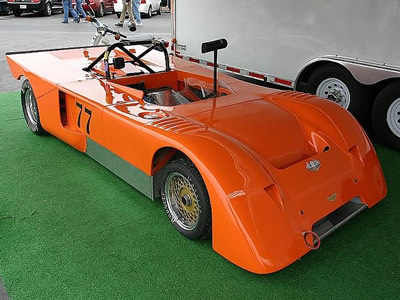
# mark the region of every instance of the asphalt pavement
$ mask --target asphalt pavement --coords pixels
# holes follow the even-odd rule
[[[20,90],[21,81],[16,80],[12,77],[7,64],[5,54],[7,52],[46,49],[81,46],[86,46],[90,44],[91,39],[95,32],[95,28],[89,23],[80,22],[79,24],[73,23],[71,17],[69,25],[61,23],[63,16],[61,12],[48,17],[44,17],[39,14],[24,14],[20,17],[16,17],[12,15],[4,16],[0,16],[0,93],[10,91]],[[107,14],[99,20],[113,29],[118,30],[122,33],[128,36],[146,35],[151,34],[156,37],[160,37],[169,40],[171,35],[171,14],[165,12],[160,15],[155,15],[151,18],[142,18],[143,26],[137,28],[136,32],[130,32],[126,22],[123,28],[119,28],[114,25],[118,20],[116,14]],[[47,64],[44,60],[43,64]]]

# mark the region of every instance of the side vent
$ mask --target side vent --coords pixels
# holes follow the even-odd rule
[[[275,184],[270,184],[264,188],[265,192],[269,195],[280,208],[283,209],[283,201],[281,196]]]
[[[60,116],[61,122],[63,126],[66,126],[68,123],[66,108],[66,106],[65,93],[60,91],[59,92],[59,98]]]
[[[311,99],[317,97],[314,95],[308,94],[300,92],[292,91],[286,91],[278,93],[278,95],[283,96],[299,99]]]
[[[168,131],[170,131],[176,133],[187,133],[196,130],[203,129],[204,127],[181,118],[175,117],[168,117],[161,120],[157,120],[147,125],[152,126]]]
[[[361,154],[357,145],[352,146],[349,150],[349,152],[359,160],[362,162],[363,160],[361,156]]]
[[[313,146],[316,152],[316,153],[320,153],[329,151],[330,150],[330,146],[329,145],[321,136],[315,133],[312,133],[311,136]]]

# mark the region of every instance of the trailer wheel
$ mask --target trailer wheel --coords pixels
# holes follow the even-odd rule
[[[306,91],[319,97],[328,99],[338,104],[350,112],[361,122],[368,120],[371,101],[369,100],[367,88],[355,80],[347,70],[335,65],[326,65],[319,68],[311,74],[307,83]]]
[[[208,237],[211,233],[211,211],[208,193],[203,180],[199,172],[190,160],[182,158],[173,161],[166,166],[161,177],[161,194],[164,207],[169,218],[176,229],[184,236],[189,239],[199,239]]]
[[[372,120],[374,129],[378,137],[386,144],[390,146],[400,152],[400,82],[393,82],[382,90],[378,95],[374,103],[372,111]]]
[[[39,135],[43,135],[47,132],[42,128],[40,120],[39,112],[35,96],[33,90],[29,81],[25,80],[22,85],[21,92],[21,100],[22,108],[25,120],[28,126],[33,133]]]

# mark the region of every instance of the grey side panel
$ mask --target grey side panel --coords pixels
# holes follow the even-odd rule
[[[153,185],[153,176],[149,176],[126,161],[92,140],[87,137],[87,145],[86,154],[101,164],[112,172],[131,185],[146,196],[153,200],[154,200]]]

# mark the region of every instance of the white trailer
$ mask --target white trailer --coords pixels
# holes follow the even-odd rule
[[[347,109],[363,124],[371,122],[378,137],[387,144],[400,151],[400,0],[335,0],[331,1],[309,0],[216,0],[175,0],[172,4],[172,44],[171,49],[174,55],[198,63],[211,66],[213,61],[211,54],[201,55],[201,42],[224,38],[228,40],[228,48],[218,53],[219,68],[229,72],[302,91],[312,93],[335,102]]]

